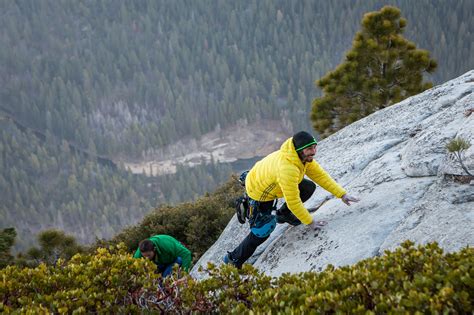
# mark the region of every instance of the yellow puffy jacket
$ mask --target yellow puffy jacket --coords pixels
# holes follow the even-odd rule
[[[302,203],[298,186],[303,179],[305,174],[313,181],[320,186],[340,199],[346,192],[341,186],[337,184],[325,170],[314,160],[312,162],[303,164],[296,151],[291,138],[289,138],[281,145],[280,150],[273,152],[255,164],[249,172],[246,178],[245,184],[247,193],[252,199],[259,201],[270,201],[279,198],[284,197],[288,207],[299,220],[306,225],[312,223],[312,217]]]

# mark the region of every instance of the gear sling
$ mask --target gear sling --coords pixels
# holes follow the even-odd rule
[[[274,212],[276,209],[277,200],[265,202],[262,202],[254,200],[245,193],[236,200],[236,207],[237,217],[240,223],[243,224],[248,220],[250,225],[251,231],[257,236],[261,238],[269,236],[276,226],[276,217]],[[245,181],[248,171],[244,171],[239,177],[239,181],[245,188]]]

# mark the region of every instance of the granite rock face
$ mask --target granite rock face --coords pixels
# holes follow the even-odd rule
[[[349,207],[319,187],[306,205],[312,207],[319,204],[326,198],[331,198],[314,215],[315,219],[325,220],[330,223],[320,231],[314,231],[306,226],[291,227],[286,224],[278,225],[270,239],[260,246],[249,262],[269,275],[277,276],[285,272],[297,272],[324,269],[327,264],[338,266],[353,264],[362,259],[383,254],[384,250],[394,248],[407,239],[418,243],[437,242],[447,251],[454,251],[466,246],[474,246],[474,182],[469,180],[457,161],[445,148],[446,144],[457,136],[469,140],[472,145],[463,155],[465,166],[474,173],[474,111],[474,70],[455,79],[375,113],[343,129],[319,143],[316,159],[350,194],[358,196],[361,201]],[[240,243],[249,230],[247,225],[240,225],[234,216],[215,244],[201,258],[191,272],[196,277],[205,277],[198,270],[198,266],[206,266],[207,262],[221,263],[222,257]]]

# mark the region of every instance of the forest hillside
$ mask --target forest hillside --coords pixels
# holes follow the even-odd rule
[[[181,143],[196,143],[210,133],[220,134],[236,125],[258,130],[264,121],[277,121],[284,128],[278,132],[282,137],[300,129],[310,130],[309,115],[312,99],[321,93],[313,83],[340,62],[360,24],[362,15],[388,4],[397,5],[408,22],[405,36],[430,53],[438,62],[438,69],[429,80],[439,83],[455,77],[474,67],[472,1],[346,1],[328,2],[296,1],[138,1],[86,1],[20,0],[0,3],[0,151],[0,228],[15,227],[18,232],[17,247],[24,248],[34,241],[36,232],[54,226],[73,234],[82,242],[91,242],[94,238],[110,237],[127,225],[137,223],[152,209],[162,204],[192,200],[227,180],[232,171],[229,165],[213,163],[192,169],[180,165],[175,174],[163,177],[145,177],[140,170],[132,175],[125,166],[159,157],[177,159],[174,154],[183,155],[189,147]]]

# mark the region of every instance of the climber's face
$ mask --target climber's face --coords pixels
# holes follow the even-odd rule
[[[150,260],[154,260],[153,259],[155,255],[154,251],[150,251],[146,252],[142,252],[142,256]]]
[[[301,160],[303,163],[310,162],[312,161],[314,156],[316,153],[317,149],[317,145],[315,144],[311,146],[304,149],[299,152],[299,156]]]

